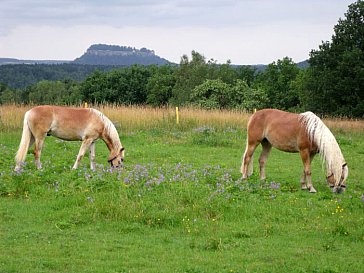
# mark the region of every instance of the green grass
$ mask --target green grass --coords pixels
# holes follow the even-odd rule
[[[241,181],[239,172],[246,134],[239,129],[204,127],[192,129],[162,128],[145,131],[121,132],[121,140],[127,151],[124,169],[111,172],[106,163],[108,153],[105,145],[100,140],[96,148],[97,172],[92,172],[89,167],[88,158],[84,158],[79,170],[71,171],[80,143],[60,141],[54,138],[47,138],[42,157],[43,171],[36,170],[33,161],[33,157],[29,152],[24,172],[17,174],[13,172],[15,154],[20,138],[20,131],[0,134],[0,272],[241,272],[364,272],[363,252],[364,248],[364,173],[361,168],[364,161],[364,142],[362,133],[335,132],[350,169],[347,192],[339,195],[331,193],[325,182],[325,175],[318,157],[314,161],[312,172],[314,185],[319,193],[313,194],[300,190],[299,180],[302,170],[302,164],[298,154],[285,153],[273,150],[268,161],[266,181],[259,181],[255,155],[255,174],[247,181]]]

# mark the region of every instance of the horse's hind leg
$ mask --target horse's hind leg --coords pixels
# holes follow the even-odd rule
[[[35,141],[34,154],[35,162],[37,169],[41,169],[42,167],[42,165],[40,161],[41,152],[43,147],[45,136],[46,135],[42,135],[35,137]]]
[[[35,140],[34,136],[32,134],[30,140],[28,147],[29,150],[30,148],[30,147],[34,144]]]
[[[262,147],[262,151],[260,157],[259,156],[260,174],[260,178],[261,180],[265,180],[266,178],[265,171],[265,167],[269,153],[270,153],[272,146],[265,138],[261,143]]]
[[[245,151],[243,157],[241,168],[242,178],[245,179],[252,175],[253,171],[253,164],[252,160],[254,152],[258,144],[259,143],[249,143],[247,142],[246,150]]]

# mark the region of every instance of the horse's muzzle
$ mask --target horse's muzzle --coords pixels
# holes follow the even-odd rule
[[[345,192],[346,188],[346,186],[344,185],[340,185],[337,187],[331,186],[331,188],[333,193],[337,193],[339,194]]]

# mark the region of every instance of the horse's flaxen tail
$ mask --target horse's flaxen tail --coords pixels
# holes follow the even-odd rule
[[[29,148],[32,143],[31,143],[33,136],[28,124],[28,119],[29,111],[25,113],[24,118],[22,135],[18,150],[15,157],[16,165],[15,169],[16,171],[21,169],[21,166],[23,162],[24,162]]]

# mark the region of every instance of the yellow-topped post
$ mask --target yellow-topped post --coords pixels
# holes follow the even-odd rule
[[[179,109],[180,108],[176,107],[176,124],[179,124]]]

